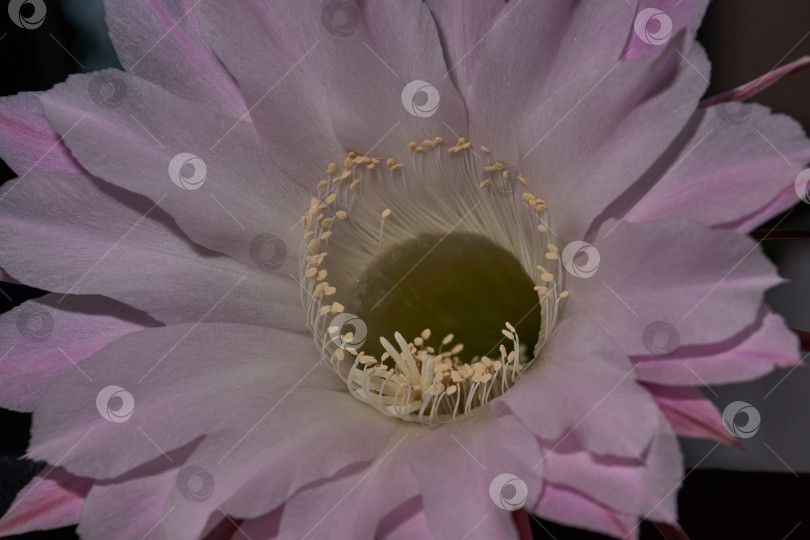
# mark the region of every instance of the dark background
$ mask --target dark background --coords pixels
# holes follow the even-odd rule
[[[695,470],[688,473],[679,495],[680,518],[683,527],[692,539],[810,539],[810,474],[739,472],[716,470]],[[27,31],[13,25],[6,15],[3,1],[0,17],[0,95],[10,95],[21,91],[46,90],[72,73],[90,71],[118,64],[101,22],[100,0],[46,0],[47,14],[44,24],[35,31]],[[735,87],[772,69],[810,53],[810,3],[797,0],[715,0],[710,7],[699,37],[713,63],[712,83],[708,95]],[[43,465],[19,459],[27,447],[31,415],[0,410],[0,515],[11,503],[14,496]],[[810,126],[810,74],[809,70],[790,77],[760,94],[755,100],[794,117],[808,130]],[[802,325],[810,316],[808,303],[795,301],[797,291],[806,292],[810,279],[805,273],[805,280],[795,285],[798,289],[777,290],[769,297],[791,325],[810,331],[810,325]],[[536,538],[569,539],[607,538],[532,518],[532,527]],[[0,313],[45,292],[3,282],[0,286]],[[806,241],[768,242],[765,250],[776,262],[796,255],[796,250],[808,251]],[[780,227],[810,230],[810,205],[800,205]],[[74,527],[14,537],[27,540],[76,538]],[[645,523],[640,532],[643,539],[662,538],[651,525]],[[15,176],[0,160],[0,183]],[[805,406],[794,414],[807,415],[807,400]]]

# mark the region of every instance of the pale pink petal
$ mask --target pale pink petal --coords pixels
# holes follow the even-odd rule
[[[4,357],[0,363],[0,406],[12,410],[30,412],[53,381],[78,363],[121,336],[159,323],[133,308],[101,296],[66,296],[49,294],[34,300],[30,300],[0,316],[0,340],[5,348],[1,353]]]
[[[201,468],[213,481],[213,491],[208,499],[191,503],[179,490],[171,493],[166,502],[166,509],[177,507],[163,526],[168,538],[192,540],[199,537],[206,523],[206,515],[223,512],[236,518],[257,518],[286,503],[283,519],[295,513],[294,494],[307,486],[339,473],[348,467],[370,461],[383,452],[384,444],[396,427],[396,421],[381,415],[371,407],[362,404],[345,390],[344,383],[332,372],[310,357],[304,362],[300,352],[296,361],[316,370],[308,377],[315,379],[316,372],[322,372],[320,377],[330,379],[323,383],[340,389],[318,389],[291,385],[285,392],[266,392],[265,406],[254,405],[233,410],[233,417],[238,412],[238,422],[230,421],[231,429],[224,431],[228,424],[224,422],[201,442],[186,462],[186,467]],[[313,515],[321,515],[320,506],[308,505],[307,515],[310,528],[315,525]],[[322,494],[323,504],[334,504],[338,499]],[[273,373],[282,368],[274,366],[265,371]],[[363,505],[372,516],[377,514],[367,505]],[[356,522],[357,515],[349,511],[350,517]],[[346,494],[346,489],[340,489],[340,498]],[[378,486],[374,492],[382,499]],[[307,531],[298,531],[297,538]]]
[[[670,355],[659,357],[648,355],[632,358],[640,380],[663,385],[676,385],[695,386],[745,381],[767,374],[776,368],[793,367],[800,362],[798,338],[785,324],[781,316],[770,312],[766,309],[760,319],[740,333],[726,341],[712,346],[679,348]]]
[[[717,343],[730,338],[757,320],[757,310],[751,307],[760,305],[765,290],[781,282],[772,263],[767,259],[754,241],[730,231],[714,230],[695,222],[673,221],[638,223],[608,221],[601,227],[592,243],[600,255],[598,270],[589,279],[570,276],[565,286],[571,290],[568,307],[573,312],[587,313],[628,355],[649,355],[651,346],[647,342],[647,335],[655,325],[665,324],[672,327],[681,346]]]
[[[725,228],[732,229],[742,234],[746,234],[776,216],[795,206],[799,200],[797,196],[795,185],[789,185],[782,192],[760,209],[734,222],[723,224]]]
[[[592,499],[586,495],[566,487],[547,482],[539,501],[531,511],[543,517],[560,523],[590,530],[629,540],[634,540],[638,539],[637,517],[618,512]]]
[[[505,2],[496,17],[497,21],[476,47],[477,60],[465,98],[469,110],[475,113],[471,118],[471,134],[476,143],[486,145],[501,157],[517,166],[519,134],[528,114],[548,97],[564,89],[575,102],[584,96],[589,74],[602,74],[618,61],[627,36],[614,30],[618,27],[630,27],[635,7],[632,3],[609,5],[602,3],[579,3],[554,0],[547,2]],[[579,88],[569,88],[576,82]],[[535,140],[522,150],[528,150]],[[553,121],[560,120],[561,113]],[[538,138],[543,134],[535,133]]]
[[[255,326],[220,323],[201,323],[150,329],[124,336],[81,363],[84,374],[75,369],[61,376],[40,401],[34,413],[31,443],[27,454],[34,459],[56,462],[61,459],[66,470],[97,478],[114,477],[203,436],[232,431],[237,439],[297,383],[299,392],[306,388],[341,389],[345,384],[330,371],[301,353],[313,350],[310,339],[301,335]],[[132,396],[129,402],[122,400],[126,393]]]
[[[104,73],[121,81],[126,87],[125,95],[115,109],[99,105],[87,89],[92,80],[89,75],[75,75],[42,96],[46,114],[73,154],[91,174],[126,189],[145,195],[169,213],[192,240],[210,249],[228,254],[254,267],[258,266],[252,243],[260,234],[273,234],[281,240],[291,253],[300,240],[299,232],[291,232],[309,207],[310,193],[290,181],[270,160],[257,136],[254,126],[188,102],[147,81],[125,73],[109,70]],[[298,260],[289,255],[271,266],[270,271],[286,276],[298,271]],[[192,185],[185,187],[179,179],[182,174]],[[171,163],[176,163],[176,170],[170,171]]]
[[[243,520],[240,526],[240,530],[234,535],[232,540],[275,540],[278,535],[282,514],[284,507],[279,508],[265,515],[258,518]]]
[[[324,176],[328,163],[341,160],[342,149],[333,134],[327,101],[325,76],[319,34],[322,24],[329,24],[329,14],[321,11],[330,5],[326,2],[301,2],[297,0],[266,2],[255,0],[226,3],[215,0],[202,0],[195,7],[208,42],[239,83],[253,120],[276,164],[292,178],[309,188]],[[352,26],[354,8],[349,4],[346,24]],[[227,24],[229,31],[221,31],[223,24]],[[334,6],[346,6],[341,3],[330,3]]]
[[[204,105],[238,118],[247,112],[239,87],[203,39],[203,33],[194,10],[197,0],[136,0],[124,2],[117,2],[106,0],[104,4],[107,24],[118,57],[123,67],[129,72],[160,85],[182,98]]]
[[[429,524],[420,497],[416,497],[402,504],[380,521],[377,532],[378,537],[384,540],[409,540],[415,538],[430,540],[434,538],[430,530]]]
[[[352,538],[358,540],[373,540],[380,520],[402,504],[419,494],[419,488],[408,461],[411,447],[421,434],[422,427],[406,422],[396,425],[384,445],[378,452],[374,459],[351,467],[341,474],[302,490],[287,501],[281,518],[280,537],[285,538],[317,538],[332,534],[337,538]],[[355,512],[356,508],[362,508],[363,512]]]
[[[34,171],[49,171],[82,172],[81,168],[53,130],[43,113],[38,93],[30,92],[12,96],[0,97],[0,156],[18,176],[24,176]]]
[[[0,259],[8,273],[22,277],[27,285],[62,293],[81,294],[100,294],[119,300],[144,311],[164,323],[207,320],[223,320],[273,325],[284,328],[301,329],[304,322],[300,310],[299,287],[292,279],[249,268],[230,258],[206,250],[189,242],[169,217],[145,198],[85,176],[60,173],[39,173],[5,184],[0,190],[0,224],[4,233],[0,236]]]
[[[648,170],[671,144],[687,123],[707,85],[708,59],[696,43],[688,49],[682,34],[672,39],[661,56],[651,63],[645,60],[624,61],[589,72],[581,78],[562,87],[539,106],[530,109],[520,131],[520,155],[530,186],[549,203],[553,230],[558,237],[569,241],[583,238],[590,223]],[[554,207],[562,210],[554,214]]]
[[[441,0],[426,0],[433,15],[440,34],[449,73],[462,98],[466,98],[473,75],[483,49],[481,45],[494,25],[510,12],[503,10],[505,0],[466,0],[462,2],[448,2]]]
[[[48,467],[38,474],[19,492],[6,513],[0,520],[0,536],[17,535],[36,530],[54,529],[73,525],[79,521],[84,499],[93,484],[91,479],[74,476],[59,467]]]
[[[705,99],[701,102],[701,107],[708,107],[716,104],[733,101],[743,101],[748,100],[777,82],[783,78],[808,68],[810,65],[810,56],[805,56],[769,72],[747,83],[729,91],[721,93]]]
[[[538,442],[520,421],[509,413],[498,416],[491,411],[484,411],[460,422],[445,425],[440,429],[423,437],[410,452],[410,461],[419,483],[426,515],[433,535],[438,538],[456,538],[460,537],[518,539],[517,531],[510,511],[498,507],[491,497],[490,486],[500,474],[510,474],[519,478],[527,487],[527,505],[534,505],[538,499],[542,486],[540,465],[542,456]],[[462,493],[463,503],[459,504]]]
[[[638,457],[644,452],[658,425],[658,410],[649,393],[636,383],[632,366],[624,354],[593,322],[581,317],[573,317],[560,322],[545,345],[537,363],[521,376],[515,386],[494,402],[505,404],[537,436],[547,440],[557,440],[570,429],[585,448],[596,453],[633,457]]]
[[[794,203],[799,201],[793,189],[795,178],[810,158],[810,143],[800,125],[785,115],[770,115],[770,109],[754,104],[746,104],[738,119],[725,110],[725,103],[695,113],[688,126],[651,172],[647,172],[650,183],[637,191],[640,199],[624,218],[637,222],[661,219],[689,219],[714,226],[732,223],[757,211],[787,188],[794,192]],[[649,189],[642,197],[642,189]]]
[[[109,538],[134,538],[155,540],[165,538],[161,524],[172,515],[166,511],[165,504],[168,494],[176,488],[176,478],[184,456],[173,453],[174,464],[162,455],[153,462],[143,465],[131,473],[111,481],[97,481],[87,495],[77,531],[83,540],[105,540]]]
[[[664,49],[657,41],[666,39],[666,33],[661,33],[666,29],[660,25],[671,26],[670,35],[674,35],[685,29],[690,37],[694,39],[710,0],[639,0],[638,5],[638,12],[636,16],[638,18],[640,34],[635,30],[636,20],[630,30],[624,57],[628,59],[642,58],[656,58]],[[663,16],[663,20],[651,20],[652,16]],[[648,33],[652,34],[655,39],[648,38]],[[651,9],[657,10],[656,12],[646,11]]]
[[[699,389],[692,387],[684,387],[662,386],[644,382],[644,387],[650,391],[659,407],[676,433],[683,436],[713,439],[733,445],[738,445],[736,438],[730,435],[728,431],[724,426],[720,413],[716,408],[703,394]]]
[[[572,437],[545,443],[543,467],[544,479],[557,485],[563,485],[583,493],[588,493],[588,497],[625,514],[642,516],[646,519],[674,523],[677,515],[676,504],[677,488],[680,484],[683,472],[683,461],[676,436],[663,416],[659,415],[658,431],[641,459],[625,459],[608,456],[598,456],[587,451]]]
[[[390,3],[368,2],[358,7],[358,28],[349,35],[337,35],[322,27],[320,48],[326,76],[330,116],[336,137],[344,147],[364,154],[372,151],[383,158],[404,156],[410,153],[407,147],[410,141],[431,140],[440,135],[449,142],[454,139],[454,132],[461,136],[467,133],[467,117],[465,107],[448,75],[436,26],[427,5],[420,2],[394,2]],[[431,86],[432,90],[418,90],[426,87],[424,83]]]

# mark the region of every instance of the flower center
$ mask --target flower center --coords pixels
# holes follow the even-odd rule
[[[474,152],[469,141],[462,138],[450,148],[441,137],[407,144],[406,159],[384,158],[349,152],[341,167],[330,163],[302,221],[304,232],[301,284],[310,325],[325,362],[342,377],[353,395],[384,413],[407,420],[438,424],[474,412],[505,392],[533,362],[555,322],[560,301],[566,297],[557,247],[551,241],[546,202],[523,190],[529,184],[513,166],[493,158],[489,149]]]

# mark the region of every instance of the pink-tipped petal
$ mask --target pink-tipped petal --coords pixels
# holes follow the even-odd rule
[[[12,96],[0,97],[0,156],[18,176],[25,176],[34,171],[55,171],[79,173],[83,170],[64,145],[44,115],[38,93],[30,92]]]
[[[128,306],[101,296],[66,296],[50,294],[29,301],[0,316],[0,340],[6,348],[0,366],[0,406],[17,411],[30,412],[53,381],[85,359],[119,337],[158,324],[147,316]]]
[[[531,511],[547,519],[561,523],[602,533],[627,540],[638,540],[637,518],[614,510],[596,501],[585,494],[564,486],[546,482],[544,486],[543,492],[539,501]]]
[[[593,322],[581,317],[573,317],[559,323],[543,350],[542,359],[522,376],[515,386],[495,402],[504,402],[522,422],[537,436],[548,440],[555,440],[563,436],[569,428],[585,448],[596,453],[632,457],[639,457],[648,445],[658,423],[658,410],[648,392],[636,383],[632,366],[627,358],[618,348]]]
[[[38,474],[19,492],[8,510],[0,520],[0,536],[18,535],[31,531],[53,529],[69,526],[78,523],[84,500],[93,483],[92,479],[73,476],[60,467],[48,467]]]
[[[180,97],[209,107],[237,118],[248,112],[237,84],[205,41],[203,32],[194,9],[199,2],[194,0],[136,0],[125,2],[117,2],[106,0],[104,4],[107,24],[118,57],[123,67],[129,72],[160,85]]]
[[[762,318],[726,342],[704,347],[683,347],[673,351],[672,355],[660,357],[649,355],[631,358],[641,381],[665,385],[699,386],[709,384],[721,384],[749,380],[766,374],[777,368],[789,368],[800,363],[798,338],[786,325],[781,316],[766,310]]]
[[[641,223],[609,221],[603,224],[591,246],[600,256],[595,274],[587,278],[571,275],[565,286],[571,290],[568,308],[571,312],[588,314],[628,355],[650,355],[671,334],[672,345],[704,345],[723,342],[759,319],[755,307],[761,304],[765,290],[781,282],[773,264],[767,259],[754,241],[730,231],[712,230],[701,224],[685,221],[664,221]],[[578,263],[569,265],[577,274]]]
[[[592,222],[649,169],[672,143],[690,119],[707,85],[708,61],[702,49],[696,44],[688,46],[682,34],[673,38],[661,55],[651,63],[645,60],[622,61],[585,74],[561,88],[539,106],[530,108],[520,132],[520,154],[529,183],[549,204],[551,211],[556,207],[566,209],[554,216],[553,231],[565,241],[582,239]]]
[[[676,436],[663,416],[659,415],[658,430],[641,459],[624,459],[607,456],[598,456],[586,451],[572,436],[556,442],[550,441],[544,444],[545,457],[543,464],[543,474],[545,479],[557,485],[565,485],[582,493],[606,506],[628,515],[636,515],[663,522],[674,523],[677,517],[676,502],[677,489],[680,484],[683,472],[683,460]]]
[[[735,446],[739,446],[737,439],[730,434],[723,424],[720,413],[716,408],[703,394],[699,389],[692,387],[680,387],[664,386],[648,383],[643,384],[648,389],[675,432],[679,435],[717,440]]]
[[[705,99],[701,101],[701,107],[709,107],[716,104],[734,101],[745,101],[753,97],[785,77],[804,70],[810,67],[810,56],[805,56],[769,72],[747,83],[729,91],[721,93]]]
[[[785,115],[771,115],[769,109],[756,104],[744,104],[737,110],[731,110],[727,104],[718,104],[695,113],[688,126],[655,167],[645,175],[647,184],[638,190],[640,198],[624,218],[630,221],[638,222],[666,219],[690,219],[712,226],[725,227],[760,210],[787,188],[794,194],[793,203],[800,201],[794,190],[794,180],[810,158],[810,142],[799,124]]]

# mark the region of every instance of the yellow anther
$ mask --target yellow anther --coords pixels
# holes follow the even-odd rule
[[[331,204],[336,200],[337,196],[337,194],[333,193],[329,195],[328,195],[325,200],[326,204]]]
[[[381,217],[384,219],[391,215],[391,210],[387,208],[382,212]]]
[[[320,191],[324,190],[327,187],[329,182],[326,180],[322,180],[324,181],[319,182],[317,186],[317,189]]]
[[[338,211],[337,211],[335,215],[339,220],[343,220],[347,218],[347,212],[342,210]]]
[[[520,184],[525,187],[528,187],[528,183],[526,179],[522,176],[519,175],[517,179]]]
[[[353,191],[357,189],[360,185],[361,182],[360,179],[354,179],[351,184],[350,183],[349,189]]]
[[[330,174],[330,176],[335,174],[337,170],[337,164],[333,162],[328,165],[328,166],[326,171],[329,176]]]
[[[490,149],[487,147],[483,145],[480,148],[483,153],[489,154],[490,153]]]

